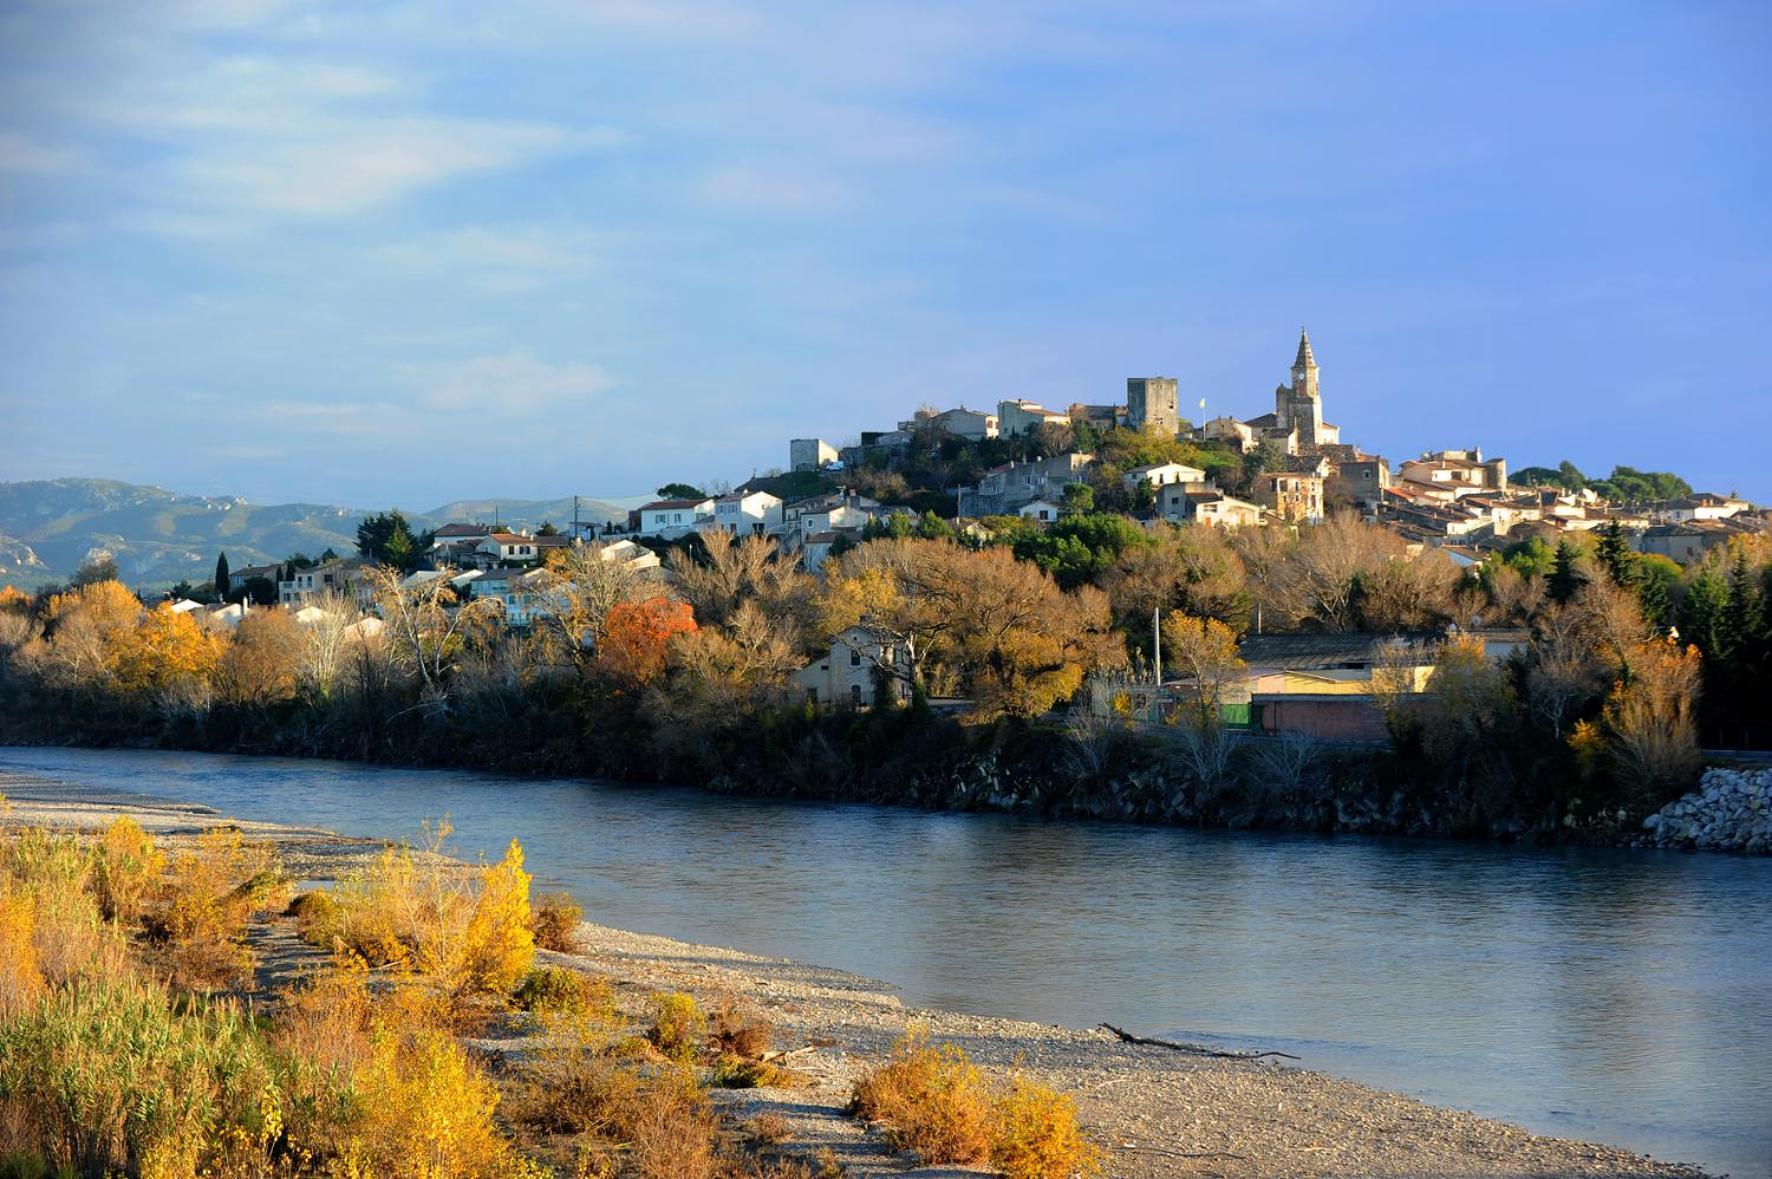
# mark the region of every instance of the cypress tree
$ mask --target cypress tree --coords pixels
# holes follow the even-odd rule
[[[1588,579],[1577,567],[1577,555],[1572,545],[1566,539],[1559,542],[1555,551],[1554,561],[1548,580],[1547,588],[1552,599],[1559,603],[1568,603]]]
[[[1624,529],[1616,520],[1601,529],[1596,549],[1596,556],[1615,585],[1628,588],[1635,580],[1635,569],[1634,556],[1625,537]]]
[[[218,554],[214,575],[214,589],[219,598],[226,601],[229,590],[229,565],[224,551]]]

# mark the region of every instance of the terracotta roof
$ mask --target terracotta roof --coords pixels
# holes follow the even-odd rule
[[[481,524],[459,523],[449,523],[437,529],[433,535],[435,539],[441,540],[462,537],[485,537],[493,531],[491,526]]]

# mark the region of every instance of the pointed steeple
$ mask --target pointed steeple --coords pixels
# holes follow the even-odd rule
[[[1315,368],[1316,364],[1307,331],[1301,327],[1301,334],[1297,354],[1295,359],[1294,368]]]

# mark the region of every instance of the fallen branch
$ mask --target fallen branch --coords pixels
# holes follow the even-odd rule
[[[1116,1035],[1122,1041],[1136,1045],[1153,1046],[1205,1057],[1238,1060],[1256,1060],[1268,1057],[1277,1057],[1293,1060],[1301,1060],[1298,1056],[1275,1050],[1255,1052],[1240,1052],[1216,1050],[1203,1045],[1187,1044],[1156,1038],[1136,1036],[1104,1021],[1100,1026]]]
[[[762,1063],[772,1063],[816,1050],[817,1045],[808,1045],[788,1051],[766,1052],[759,1058]]]

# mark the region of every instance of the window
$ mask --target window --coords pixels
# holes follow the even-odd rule
[[[852,650],[850,653],[850,665],[853,667],[861,665],[861,656],[859,651]]]

